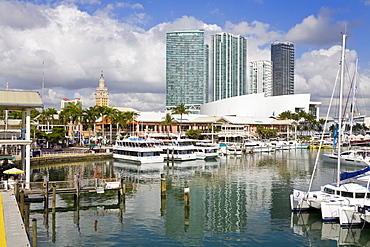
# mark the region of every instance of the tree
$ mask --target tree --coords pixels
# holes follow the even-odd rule
[[[185,133],[188,138],[197,139],[198,141],[201,137],[202,130],[198,129],[197,130],[191,129],[187,131],[185,132],[187,133]]]
[[[262,125],[258,125],[257,128],[257,133],[261,138],[262,139],[266,139],[273,138],[277,136],[277,129],[265,129]]]
[[[62,122],[66,124],[67,123],[72,124],[72,133],[73,137],[74,135],[75,126],[80,124],[82,121],[82,114],[83,116],[82,107],[82,103],[80,102],[76,103],[78,104],[71,103],[73,102],[68,102],[68,105],[62,109],[63,110],[59,113],[59,117],[62,121]],[[80,142],[81,140],[81,131],[79,131],[79,135],[78,137]]]
[[[131,125],[134,125],[135,123],[135,121],[139,115],[139,114],[133,111],[126,111],[128,112],[124,112],[124,115],[126,119],[126,125],[127,123],[130,127],[130,132],[131,130]]]
[[[91,135],[91,129],[93,129],[93,135],[95,136],[96,134],[95,129],[95,125],[97,120],[99,116],[99,114],[94,107],[90,107],[83,110],[82,118],[82,122],[88,124],[89,134],[90,137]]]
[[[40,114],[40,121],[48,123],[47,124],[47,131],[51,130],[50,129],[50,121],[53,125],[54,115],[59,113],[57,111],[55,108],[46,108],[48,109],[43,109],[41,113]]]
[[[180,103],[179,105],[172,109],[172,114],[176,114],[180,115],[180,138],[181,136],[182,121],[182,117],[184,114],[187,115],[191,112],[188,110],[187,109],[183,103]]]
[[[160,124],[160,126],[165,126],[167,134],[169,134],[167,127],[170,126],[171,126],[176,123],[177,123],[177,122],[170,113],[167,113],[164,119]]]

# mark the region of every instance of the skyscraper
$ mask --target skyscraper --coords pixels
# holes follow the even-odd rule
[[[281,95],[285,95],[294,94],[294,44],[287,42],[276,42],[271,44],[271,59],[273,63],[273,96]]]
[[[273,95],[272,88],[272,62],[267,60],[260,60],[262,61],[258,61],[250,62],[250,79],[249,92],[250,94],[259,93],[264,93],[266,97],[272,96]]]
[[[247,59],[247,43],[245,37],[238,35],[234,35],[227,33],[213,34],[212,47],[212,91],[213,101],[242,95],[246,95],[247,79],[246,81]]]
[[[183,30],[167,32],[166,37],[166,108],[171,108],[177,106],[182,103],[186,106],[198,106],[208,102],[208,46],[204,44],[204,30],[201,29],[197,30]]]
[[[103,74],[103,70],[101,73],[101,76],[99,80],[99,87],[96,88],[95,99],[95,105],[102,106],[108,106],[109,104],[109,96],[107,87],[105,87],[105,80]]]

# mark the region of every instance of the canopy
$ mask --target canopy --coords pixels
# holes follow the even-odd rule
[[[7,170],[6,170],[2,173],[9,174],[22,174],[26,172],[17,168],[12,168]]]

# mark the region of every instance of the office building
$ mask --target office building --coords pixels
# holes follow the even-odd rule
[[[100,106],[108,106],[109,104],[109,96],[107,87],[105,87],[105,80],[103,74],[103,70],[101,73],[101,76],[99,80],[99,85],[96,89],[95,98],[95,105]]]
[[[271,44],[271,60],[273,64],[273,96],[282,95],[287,95],[294,94],[294,44],[287,42],[276,42]]]
[[[81,108],[82,106],[82,100],[80,98],[76,98],[73,100],[67,99],[69,98],[65,98],[61,100],[61,111],[64,107],[68,106],[68,103],[72,103],[76,105],[79,103],[81,103]]]
[[[213,101],[238,96],[245,95],[246,93],[247,82],[246,78],[247,60],[247,43],[245,37],[238,35],[234,35],[227,33],[213,34],[212,43],[212,73],[211,77]]]
[[[182,103],[186,106],[199,106],[207,102],[208,102],[208,46],[204,42],[204,30],[200,29],[198,30],[183,30],[167,32],[166,37],[166,108],[170,108],[175,107]]]
[[[260,93],[264,93],[265,97],[269,97],[273,95],[272,88],[272,62],[267,60],[260,60],[262,61],[258,61],[250,62],[250,76],[249,93],[251,94]]]

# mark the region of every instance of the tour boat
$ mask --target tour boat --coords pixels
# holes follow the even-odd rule
[[[162,155],[161,155],[164,159],[177,161],[181,161],[196,160],[195,146],[193,144],[194,140],[184,139],[176,139],[172,140],[163,140],[161,144],[162,151]]]
[[[205,160],[214,159],[218,157],[218,147],[214,145],[211,143],[196,143],[195,145],[195,149],[196,159]]]
[[[113,158],[118,159],[141,163],[141,164],[146,163],[153,163],[164,162],[164,158],[161,154],[163,150],[160,145],[160,143],[158,140],[150,139],[144,139],[136,137],[130,137],[125,139],[117,139],[113,148]]]

